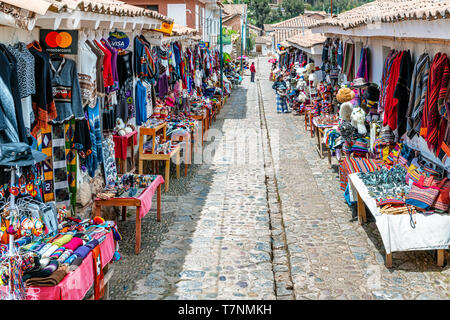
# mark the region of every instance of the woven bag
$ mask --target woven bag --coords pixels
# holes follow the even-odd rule
[[[421,176],[418,182],[414,182],[410,191],[406,197],[405,203],[416,207],[422,209],[426,210],[430,210],[438,197],[439,196],[440,188],[445,182],[445,180],[438,186],[424,186],[424,182],[425,176]]]

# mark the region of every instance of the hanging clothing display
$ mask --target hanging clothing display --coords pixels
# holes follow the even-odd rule
[[[51,71],[51,76],[53,96],[57,112],[57,117],[52,121],[55,123],[61,123],[75,117],[76,120],[84,119],[82,100],[81,93],[76,64],[75,61],[67,58],[55,56],[51,58],[49,62]]]
[[[57,117],[57,113],[53,95],[49,60],[50,58],[48,53],[42,49],[39,43],[36,41],[27,46],[30,52],[34,56],[35,62],[35,76],[36,90],[34,95],[32,95],[33,113],[34,111],[35,120],[32,125],[32,130],[31,134],[35,137],[40,129],[47,129],[48,123]]]
[[[439,152],[440,147],[438,143],[442,138],[445,133],[445,129],[442,125],[446,118],[442,118],[439,110],[444,106],[444,102],[447,97],[448,88],[447,88],[450,78],[450,72],[449,59],[445,53],[437,53],[434,58],[430,68],[427,88],[428,92],[426,96],[421,129],[420,134],[427,142],[429,148],[435,152]]]
[[[410,91],[410,98],[406,115],[407,119],[407,134],[410,139],[415,135],[419,134],[422,122],[423,109],[425,104],[425,98],[427,93],[428,77],[430,66],[430,58],[428,54],[424,52],[418,59],[415,65],[413,70],[411,86]]]

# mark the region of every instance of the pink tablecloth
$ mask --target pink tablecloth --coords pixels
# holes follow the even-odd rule
[[[134,131],[124,136],[113,136],[113,140],[115,145],[115,158],[119,158],[125,160],[127,159],[127,155],[128,141],[129,138],[133,137],[133,142],[135,146],[137,143],[137,131]]]
[[[94,267],[92,253],[91,251],[77,269],[67,275],[57,286],[49,287],[29,287],[27,298],[29,300],[82,300],[93,284],[94,280]],[[106,238],[100,245],[102,264],[102,268],[112,260],[115,250],[114,240],[112,232],[109,232],[106,236]]]
[[[158,175],[156,179],[152,182],[150,186],[145,189],[137,198],[141,201],[140,214],[139,212],[140,218],[141,218],[145,217],[150,210],[152,206],[152,198],[158,187],[160,185],[164,183],[164,178],[160,175]],[[133,199],[131,198],[123,198],[126,199]]]

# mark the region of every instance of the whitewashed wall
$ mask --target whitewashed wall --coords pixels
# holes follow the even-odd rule
[[[370,81],[380,84],[382,75],[385,58],[391,49],[404,50],[410,50],[412,55],[413,64],[420,55],[426,51],[430,54],[431,58],[438,52],[442,52],[450,54],[450,46],[445,44],[440,44],[423,42],[409,41],[397,41],[382,39],[377,39],[352,37],[356,47],[355,52],[355,61],[354,68],[356,73],[359,67],[360,57],[360,52],[362,47],[367,45],[369,48],[371,62],[370,60]],[[344,40],[349,38],[344,36]]]

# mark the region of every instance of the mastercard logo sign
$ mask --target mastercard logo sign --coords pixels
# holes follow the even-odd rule
[[[67,32],[60,32],[52,31],[47,34],[45,38],[45,42],[48,47],[53,48],[58,48],[56,47],[63,48],[67,48],[72,45],[73,41],[73,39],[71,35]]]

